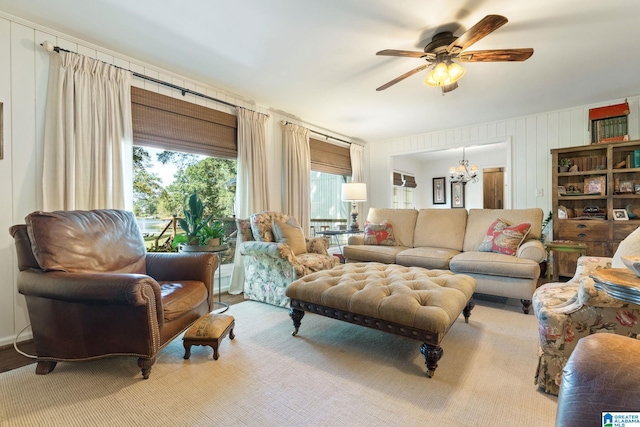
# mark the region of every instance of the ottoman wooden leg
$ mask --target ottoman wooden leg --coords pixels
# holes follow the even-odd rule
[[[304,317],[304,311],[291,308],[289,312],[289,314],[293,322],[294,327],[294,331],[292,333],[293,336],[296,336],[300,327],[302,318]]]
[[[443,353],[443,349],[439,345],[435,345],[424,343],[420,346],[420,352],[425,358],[425,364],[427,368],[427,377],[432,378],[438,365],[438,360],[442,357]]]
[[[471,298],[468,303],[464,309],[463,310],[463,314],[465,319],[465,323],[467,323],[469,322],[469,318],[472,310],[475,306],[475,304]]]

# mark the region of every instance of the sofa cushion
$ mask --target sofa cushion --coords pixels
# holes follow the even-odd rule
[[[543,211],[539,208],[533,208],[529,209],[470,209],[469,211],[463,246],[463,252],[477,251],[484,238],[491,223],[500,218],[511,224],[518,224],[526,222],[531,222],[531,228],[524,241],[535,239],[539,239],[541,235],[541,227],[543,216]]]
[[[364,245],[372,245],[395,246],[397,245],[393,231],[393,227],[391,223],[385,220],[380,224],[376,224],[368,222],[365,223],[364,236]]]
[[[364,262],[377,262],[389,264],[393,264],[396,263],[396,255],[404,250],[409,249],[408,247],[400,246],[385,246],[363,245],[351,245],[343,247],[344,255],[347,260],[351,262],[353,261]]]
[[[273,234],[276,242],[288,244],[295,256],[307,252],[307,244],[301,227],[296,226],[276,219],[272,220],[273,230]]]
[[[467,219],[467,211],[464,209],[421,209],[418,213],[415,227],[413,247],[433,247],[449,249],[461,251],[463,246]]]
[[[377,208],[370,208],[366,219],[371,223],[381,223],[386,220],[393,224],[395,240],[399,246],[410,247],[414,247],[414,233],[418,211],[414,209],[399,209]]]
[[[417,247],[405,250],[397,254],[396,259],[396,263],[401,265],[410,266],[421,267],[429,269],[449,269],[449,263],[452,258],[460,253],[460,251],[445,248],[433,247]]]
[[[480,274],[496,276],[502,276],[527,279],[538,279],[540,272],[539,264],[531,260],[521,258],[497,253],[492,253],[473,251],[462,253],[453,257],[449,264],[450,270],[456,273],[474,274]]]
[[[34,257],[43,270],[65,271],[74,273],[89,272],[102,272],[146,274],[146,248],[135,218],[131,212],[119,210],[106,210],[76,211],[32,212],[25,219]]]

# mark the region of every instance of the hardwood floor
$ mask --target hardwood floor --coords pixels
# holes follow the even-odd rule
[[[35,360],[26,357],[15,351],[13,345],[0,347],[0,372],[4,372],[24,366],[35,363]],[[229,305],[233,305],[244,301],[243,294],[235,295],[231,295],[227,293],[221,293],[221,300]],[[35,354],[35,347],[32,340],[29,340],[18,343],[18,348],[22,351],[28,354]]]

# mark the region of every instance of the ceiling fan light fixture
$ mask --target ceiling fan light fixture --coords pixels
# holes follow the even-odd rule
[[[432,69],[427,75],[423,83],[428,86],[434,87],[438,87],[439,86],[437,82],[435,80],[433,76],[434,70]]]
[[[443,96],[446,93],[450,92],[458,88],[458,86],[457,82],[453,82],[455,83],[445,85],[441,87]]]
[[[443,62],[439,62],[434,68],[432,72],[433,78],[437,83],[439,87],[440,86],[444,85],[446,81],[450,78],[448,69],[447,65]]]
[[[466,72],[466,71],[463,67],[458,64],[454,62],[450,62],[450,63],[447,69],[448,70],[449,80],[449,84],[455,83],[456,82],[461,78],[463,77]]]

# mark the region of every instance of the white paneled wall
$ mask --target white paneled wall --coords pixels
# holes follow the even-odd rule
[[[249,101],[201,83],[193,81],[145,63],[37,25],[0,12],[0,100],[4,105],[4,159],[0,161],[0,181],[2,185],[3,202],[0,206],[0,243],[0,274],[3,279],[0,283],[0,346],[10,344],[18,332],[29,323],[24,299],[16,290],[15,278],[17,270],[13,240],[7,230],[11,225],[24,222],[24,217],[32,211],[41,209],[42,193],[42,166],[44,117],[48,76],[49,54],[40,45],[45,39],[58,46],[147,76],[156,78],[227,102],[270,115],[267,125],[267,137],[269,201],[268,209],[281,210],[282,191],[281,178],[282,165],[280,120],[288,120],[313,129],[311,124]],[[233,114],[234,108],[191,94],[184,96],[179,91],[135,77],[132,85]],[[322,132],[342,139],[346,137],[323,129]],[[28,330],[21,338],[29,337]],[[226,278],[223,273],[223,282],[227,283]]]
[[[370,143],[369,149],[370,161],[370,185],[377,190],[371,193],[369,205],[383,207],[390,207],[392,186],[393,156],[443,150],[449,148],[486,144],[503,141],[511,141],[511,171],[507,170],[508,185],[511,189],[511,207],[516,208],[540,207],[547,213],[551,208],[551,149],[561,147],[584,145],[589,144],[588,111],[591,108],[624,102],[624,99],[613,99],[608,102],[510,119],[398,138]],[[635,95],[627,99],[631,110],[629,118],[629,131],[631,139],[640,139],[639,126],[639,96]],[[431,189],[427,188],[426,192],[421,190],[421,197],[430,197]],[[420,166],[414,170],[406,170],[417,176],[421,175]],[[424,182],[427,187],[431,184]],[[543,195],[539,196],[540,189]]]

